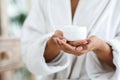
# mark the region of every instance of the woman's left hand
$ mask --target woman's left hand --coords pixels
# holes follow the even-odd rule
[[[113,63],[113,55],[111,46],[104,41],[100,39],[95,36],[92,36],[90,37],[83,42],[86,42],[81,44],[81,41],[75,41],[69,42],[70,45],[75,46],[76,46],[76,51],[79,50],[79,47],[83,47],[84,48],[77,53],[78,54],[82,54],[86,53],[90,51],[93,51],[97,56],[100,60],[106,63],[112,67],[114,68],[112,69],[115,69],[115,65]]]
[[[90,51],[94,51],[98,49],[101,45],[101,44],[105,42],[101,40],[95,36],[92,36],[84,40],[72,41],[69,42],[69,44],[76,47],[76,51],[78,51],[77,54],[81,54],[86,53]],[[81,51],[79,48],[81,48],[82,47]]]
[[[107,50],[109,51],[107,52],[111,52],[111,48],[110,45],[109,45],[104,41],[95,36],[92,36],[84,40],[74,41],[69,42],[70,45],[75,46],[76,46],[76,50],[80,48],[78,47],[82,47],[84,48],[80,51],[79,52],[78,54],[81,54],[89,52],[89,51],[100,52]],[[85,41],[84,42],[84,43],[81,42]]]

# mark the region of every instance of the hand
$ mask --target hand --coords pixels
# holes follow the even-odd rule
[[[98,50],[101,45],[104,41],[101,40],[95,36],[92,36],[84,40],[73,41],[69,42],[70,45],[75,46],[77,51],[80,51],[76,54],[80,54],[78,55],[86,53],[90,51],[94,51]],[[82,47],[81,51],[79,48],[81,48]]]
[[[48,45],[53,46],[56,48],[59,48],[57,47],[57,43],[56,39],[59,39],[65,41],[67,40],[63,37],[63,32],[59,30],[56,30],[54,34],[48,41]]]
[[[113,55],[111,46],[104,41],[100,39],[95,36],[92,36],[88,38],[88,39],[80,41],[77,41],[69,42],[70,45],[75,46],[76,46],[76,50],[80,48],[78,47],[80,47],[84,48],[77,53],[78,54],[80,54],[78,55],[86,53],[90,51],[92,51],[96,54],[99,59],[99,60],[104,62],[110,66],[114,69],[116,69],[115,65],[113,63]]]
[[[45,50],[44,55],[46,62],[50,62],[52,60],[59,54],[61,50],[58,46],[56,39],[58,39],[62,40],[66,42],[66,40],[63,36],[63,33],[61,31],[57,30],[56,30],[55,34],[49,39],[46,45],[46,46]]]
[[[94,51],[98,50],[98,49],[103,42],[103,41],[96,37],[96,36],[92,36],[84,40],[70,41],[69,40],[68,44],[75,47],[74,50],[73,54],[75,55],[79,55],[78,56],[88,52],[90,51]]]
[[[104,41],[95,36],[92,36],[86,39],[87,40],[75,41],[69,42],[70,45],[75,46],[76,46],[76,52],[78,50],[80,51],[76,54],[80,55],[86,53],[90,51],[93,51],[98,57],[101,61],[103,61],[109,65],[113,67],[115,67],[112,61],[113,59],[112,49],[110,45],[109,45]],[[79,50],[79,47],[82,47],[82,50]]]

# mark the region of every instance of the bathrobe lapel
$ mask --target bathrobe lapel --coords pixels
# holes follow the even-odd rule
[[[64,25],[71,25],[86,26],[88,30],[88,33],[90,33],[89,31],[94,27],[96,23],[99,19],[99,18],[106,8],[106,7],[110,0],[80,0],[77,7],[73,20],[72,21],[71,6],[71,1],[69,0],[52,0],[50,1],[48,0],[49,4],[48,9],[49,10],[48,13],[49,11],[50,20],[52,24],[52,26],[58,27],[62,27]]]
[[[77,9],[73,22],[73,25],[86,26],[88,30],[89,35],[92,28],[94,28],[94,27],[96,23],[99,19],[99,18],[102,14],[106,8],[106,7],[109,3],[110,0],[80,0],[80,2]]]
[[[56,27],[60,27],[64,25],[71,25],[71,14],[70,10],[71,12],[70,7],[70,1],[68,0],[48,0],[48,5],[49,3],[48,7],[49,19],[52,25],[52,26]]]

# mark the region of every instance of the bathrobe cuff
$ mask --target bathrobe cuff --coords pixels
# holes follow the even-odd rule
[[[61,51],[57,57],[50,62],[46,64],[48,64],[48,66],[58,66],[65,63],[66,61],[67,65],[70,61],[69,58],[70,60],[68,53],[66,53],[62,51]]]
[[[35,41],[35,42],[30,45],[29,46],[27,49],[26,54],[22,55],[24,56],[24,60],[28,69],[29,69],[29,71],[38,76],[40,76],[40,75],[44,76],[58,72],[66,68],[67,68],[67,67],[69,64],[69,59],[67,55],[67,54],[62,55],[61,58],[62,59],[57,60],[57,59],[50,63],[46,63],[44,56],[44,52],[46,45],[46,44],[49,39],[53,34],[54,33],[48,33],[50,34],[45,35],[39,39]]]
[[[118,78],[120,75],[120,41],[117,39],[113,39],[109,41],[105,41],[112,47],[113,53],[113,62],[116,67],[115,73],[112,80],[118,80]]]
[[[59,63],[64,55],[63,54],[62,50],[57,57],[50,62],[46,64],[49,64],[47,65],[54,66],[58,64],[56,63]]]
[[[120,56],[120,41],[119,41],[116,39],[112,39],[111,41],[107,41],[108,44],[112,47],[113,53],[113,62],[116,66],[117,67],[120,69],[120,58],[119,60]]]

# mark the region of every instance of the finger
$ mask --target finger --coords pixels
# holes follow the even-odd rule
[[[59,44],[59,40],[58,42],[57,38],[53,38],[53,39],[56,44],[58,48],[60,48]]]
[[[86,45],[83,45],[84,50],[88,51],[92,51],[94,48],[94,42],[92,41],[88,41],[90,42]]]
[[[84,50],[83,46],[78,46],[80,47],[76,47],[75,51],[77,52],[75,52],[77,56],[79,56],[87,52],[87,50]]]
[[[59,38],[56,38],[57,42],[59,46],[63,43],[62,42]]]
[[[65,39],[64,38],[63,36],[54,34],[52,37],[53,38]]]
[[[83,47],[81,46],[78,47],[77,46],[75,50],[79,52],[79,51],[83,50]]]
[[[63,32],[59,30],[56,30],[54,35],[62,39],[63,37]]]
[[[56,37],[55,39],[54,37],[53,40],[56,44],[58,44],[57,41]]]
[[[59,39],[57,39],[60,49],[64,51],[65,52],[70,53],[70,51],[66,50],[62,44],[62,41]]]
[[[79,40],[77,41],[69,41],[68,43],[73,46],[79,46],[85,44],[89,43],[88,42],[87,40]]]
[[[58,45],[61,50],[66,51],[68,52],[69,51],[65,50],[64,45],[63,47],[62,42],[66,42],[62,40],[61,41],[58,37],[57,39]]]
[[[61,48],[62,46],[63,50],[71,53],[75,52],[75,47],[72,46],[64,42],[62,42]]]
[[[62,39],[62,42],[63,40],[66,44],[67,42],[67,40],[66,39]]]
[[[63,32],[61,30],[57,30],[56,29],[55,34],[59,35],[63,35]]]
[[[76,53],[77,55],[81,55],[86,53],[92,50],[93,46],[93,45],[94,44],[90,43],[85,45],[79,46],[76,48]]]

